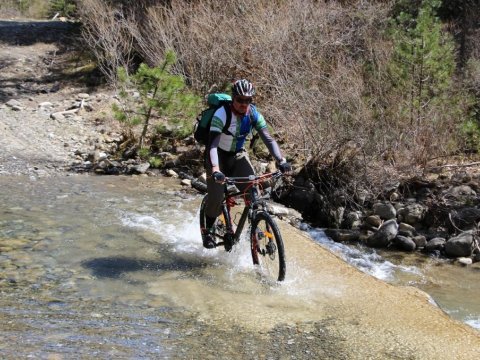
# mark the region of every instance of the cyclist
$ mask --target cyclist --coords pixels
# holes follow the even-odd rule
[[[224,195],[223,182],[226,176],[234,177],[238,176],[243,177],[255,174],[244,145],[247,136],[254,128],[267,147],[270,153],[275,159],[279,168],[283,172],[291,172],[291,166],[282,155],[279,147],[268,131],[265,119],[252,103],[255,92],[253,84],[245,79],[234,81],[232,89],[232,101],[231,105],[219,108],[213,116],[210,128],[209,139],[205,153],[205,166],[207,174],[207,185],[208,199],[206,205],[206,229],[202,229],[203,247],[213,249],[216,245],[213,226],[217,217],[221,212],[221,207]],[[227,121],[227,111],[231,111],[231,123],[226,132],[222,131]],[[245,190],[240,184],[237,186],[241,192]]]

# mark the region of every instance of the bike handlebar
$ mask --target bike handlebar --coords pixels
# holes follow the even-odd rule
[[[229,185],[234,185],[240,183],[257,183],[266,181],[272,178],[278,178],[282,176],[284,174],[279,170],[277,170],[277,171],[261,175],[251,175],[247,177],[225,177],[225,181],[223,182]]]

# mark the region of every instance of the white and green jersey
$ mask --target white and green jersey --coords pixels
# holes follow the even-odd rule
[[[210,132],[214,132],[221,133],[218,148],[230,152],[237,152],[241,150],[244,145],[247,135],[254,129],[258,131],[267,127],[264,117],[259,113],[254,105],[250,105],[248,113],[242,116],[237,116],[232,112],[231,116],[232,116],[229,128],[224,133],[223,130],[227,122],[227,115],[225,106],[220,107],[213,116],[210,128]]]

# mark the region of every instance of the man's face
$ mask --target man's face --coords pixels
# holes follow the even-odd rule
[[[236,112],[240,114],[246,114],[248,110],[249,106],[252,101],[252,97],[246,97],[238,95],[234,97],[233,102],[233,107]]]

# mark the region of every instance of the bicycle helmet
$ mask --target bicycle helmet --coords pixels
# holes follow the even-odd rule
[[[237,96],[238,95],[248,97],[252,97],[255,95],[255,91],[254,87],[252,83],[245,79],[240,79],[242,80],[237,80],[233,85],[232,92],[233,96]]]

